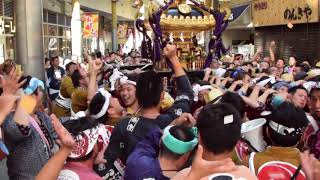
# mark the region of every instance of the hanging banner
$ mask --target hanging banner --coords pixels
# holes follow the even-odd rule
[[[82,17],[83,21],[83,38],[96,38],[98,37],[99,23],[99,15],[96,13],[83,13]]]
[[[125,43],[127,39],[127,35],[128,25],[126,24],[118,24],[117,31],[117,40],[118,44],[125,44]]]

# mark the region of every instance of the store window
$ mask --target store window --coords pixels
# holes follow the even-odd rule
[[[0,64],[6,59],[14,59],[15,57],[15,31],[16,31],[14,19],[14,1],[12,0],[0,0],[0,23],[1,21],[0,30]]]
[[[53,55],[57,55],[65,59],[67,58],[71,58],[71,38],[70,34],[71,30],[71,17],[61,14],[47,10],[43,10],[43,22],[44,44],[44,52],[45,57],[50,57]]]
[[[13,0],[4,0],[4,6],[3,4],[4,9],[3,11],[3,15],[7,17],[13,17],[13,11],[14,5]]]

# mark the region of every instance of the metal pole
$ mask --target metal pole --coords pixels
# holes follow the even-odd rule
[[[112,0],[112,51],[114,52],[118,50],[117,43],[117,17],[116,4],[117,0]]]

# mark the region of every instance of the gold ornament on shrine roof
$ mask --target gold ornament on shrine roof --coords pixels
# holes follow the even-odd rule
[[[178,10],[183,14],[189,14],[192,10],[192,8],[187,4],[182,4],[178,5]]]
[[[203,10],[192,4],[186,4],[184,0],[177,0],[172,4],[170,8],[162,13],[160,23],[162,30],[171,32],[184,30],[185,31],[190,31],[197,32],[210,30],[210,29],[214,28],[215,24],[215,20],[213,16],[209,13]],[[171,15],[168,10],[172,10],[176,12],[175,15]]]

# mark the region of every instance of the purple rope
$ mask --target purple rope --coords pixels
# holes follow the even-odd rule
[[[152,18],[149,18],[149,22],[153,31],[155,34],[153,41],[154,45],[153,50],[153,60],[156,61],[160,61],[161,59],[161,49],[163,49],[164,48],[163,35],[161,28],[160,22],[161,18],[161,13],[162,15],[163,11],[167,10],[174,1],[175,0],[170,0],[166,5],[162,7],[156,12],[152,14]]]
[[[212,38],[210,39],[208,47],[209,47],[209,52],[207,57],[205,61],[205,65],[204,68],[209,67],[214,57],[220,59],[222,55],[226,54],[229,51],[225,47],[223,43],[221,38],[223,31],[227,28],[228,24],[228,20],[225,21],[224,18],[227,14],[225,12],[221,13],[220,11],[214,10],[208,8],[202,4],[200,4],[194,0],[190,0],[194,5],[203,10],[213,15],[215,19],[216,23],[215,29],[214,32],[214,36],[217,38]],[[163,49],[167,43],[163,38],[163,34],[160,26],[161,14],[170,7],[170,6],[174,1],[175,0],[170,0],[166,5],[160,8],[157,12],[153,13],[149,20],[150,25],[155,35],[153,41],[153,61],[157,61],[161,60],[161,49]],[[214,53],[211,52],[211,50],[214,50]]]
[[[140,19],[136,20],[136,26],[137,30],[143,34],[143,39],[141,45],[141,52],[142,58],[147,59],[152,59],[152,53],[151,55],[152,49],[151,38],[147,35],[145,26],[144,25],[144,21]]]

